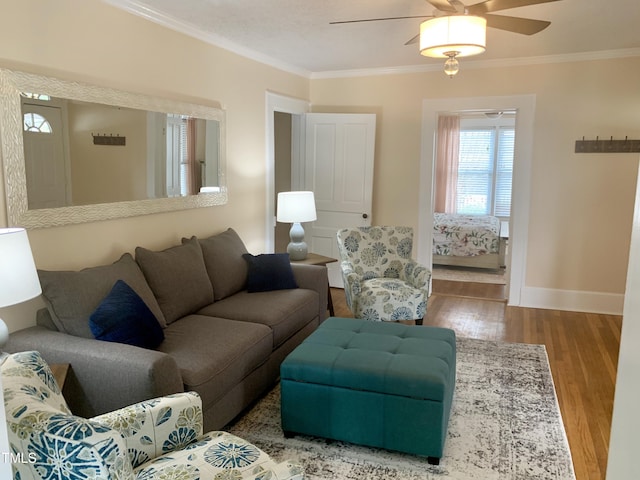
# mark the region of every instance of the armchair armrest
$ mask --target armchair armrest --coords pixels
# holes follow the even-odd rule
[[[362,291],[361,277],[352,267],[351,263],[343,260],[340,264],[342,274],[347,305],[353,310],[354,308],[353,302],[359,296]]]
[[[403,280],[407,282],[415,288],[428,291],[429,284],[431,277],[431,271],[414,260],[410,259],[406,261],[403,270]]]
[[[198,394],[194,392],[185,392],[158,398],[142,402],[92,418],[92,420],[119,432],[126,443],[127,449],[131,457],[131,463],[136,467],[147,461],[158,457],[166,453],[182,449],[200,437],[203,433],[203,422],[201,400]]]
[[[328,290],[328,279],[326,266],[299,264],[292,263],[291,265],[297,285],[301,288],[317,291],[319,298],[319,321],[321,322],[325,320],[327,316]]]
[[[123,407],[140,401],[184,391],[184,387],[181,375],[174,359],[165,353],[128,345],[78,337],[37,326],[13,332],[5,349],[9,352],[29,350],[38,350],[48,363],[70,363],[71,373],[65,385],[69,406],[74,414],[87,418]]]

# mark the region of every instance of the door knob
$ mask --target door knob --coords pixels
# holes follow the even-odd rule
[[[368,218],[368,214],[367,213],[363,213],[362,216],[363,219],[367,219]]]

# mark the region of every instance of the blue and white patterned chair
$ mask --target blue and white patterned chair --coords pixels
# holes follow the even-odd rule
[[[347,303],[353,314],[357,318],[375,321],[415,320],[417,325],[421,324],[426,313],[431,272],[411,258],[413,242],[413,229],[409,227],[393,226],[373,226],[339,230],[337,234],[338,246],[341,259],[341,267]]]
[[[202,435],[202,414],[200,397],[194,392],[176,394],[147,401],[90,419],[81,418],[72,415],[48,366],[37,351],[11,354],[1,367],[9,441],[15,480],[46,479],[159,480],[234,479],[275,480],[304,478],[302,467],[286,462],[277,464],[267,454],[248,442],[226,432],[212,432]]]

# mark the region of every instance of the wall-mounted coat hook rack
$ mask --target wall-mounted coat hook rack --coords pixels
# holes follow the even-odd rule
[[[614,140],[612,135],[608,140],[601,140],[597,135],[596,140],[585,140],[583,136],[582,140],[575,141],[575,153],[640,153],[640,140],[630,140],[626,136],[624,140]]]
[[[118,134],[114,135],[112,134],[108,135],[106,134],[102,135],[98,134],[97,135],[92,133],[93,140],[93,144],[96,145],[119,146],[126,146],[126,137]]]

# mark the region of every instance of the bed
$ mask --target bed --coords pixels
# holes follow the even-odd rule
[[[483,215],[470,215],[434,213],[433,248],[433,264],[440,265],[449,265],[493,269],[498,269],[504,265],[504,257],[506,238],[501,237],[501,222],[498,217]]]

